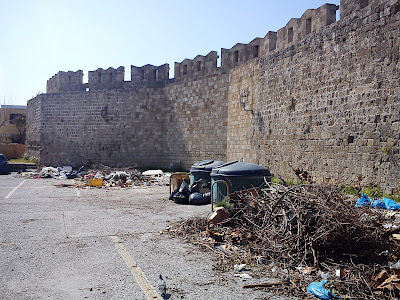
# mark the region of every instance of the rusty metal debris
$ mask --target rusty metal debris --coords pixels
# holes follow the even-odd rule
[[[217,224],[210,222],[205,218],[193,218],[177,224],[171,233],[189,240],[207,250],[215,253],[215,269],[226,272],[234,263],[256,264],[262,256],[264,271],[268,271],[284,281],[290,280],[290,285],[269,287],[289,295],[304,297],[307,285],[314,281],[328,278],[327,288],[343,298],[360,299],[394,299],[398,283],[397,278],[388,276],[392,280],[382,287],[383,280],[379,284],[372,279],[382,270],[388,268],[389,262],[400,258],[399,245],[397,240],[389,237],[393,232],[383,226],[385,222],[385,215],[374,210],[354,207],[355,200],[339,192],[335,186],[301,185],[286,186],[272,183],[268,188],[256,195],[252,192],[242,193],[233,201],[234,209],[230,211],[230,217]]]

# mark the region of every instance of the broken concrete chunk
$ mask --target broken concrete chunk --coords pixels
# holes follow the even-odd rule
[[[221,207],[217,207],[214,212],[210,215],[209,220],[209,222],[211,222],[215,224],[217,224],[230,217],[230,214],[225,208]]]

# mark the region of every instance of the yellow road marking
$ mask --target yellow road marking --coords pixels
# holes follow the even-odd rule
[[[13,189],[9,194],[5,196],[5,200],[6,199],[10,198],[13,193],[21,186],[22,186],[23,183],[27,181],[25,180],[23,180],[20,184]]]
[[[119,240],[117,236],[110,236],[110,239],[113,241],[121,256],[124,260],[134,277],[136,281],[139,285],[143,291],[145,295],[148,300],[162,299],[155,291],[152,285],[148,281],[143,272],[137,264],[123,246]]]

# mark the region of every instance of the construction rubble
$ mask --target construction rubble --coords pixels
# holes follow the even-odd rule
[[[73,179],[75,183],[62,183],[56,184],[56,186],[65,187],[77,187],[81,188],[90,187],[106,188],[115,187],[122,187],[120,188],[160,185],[168,185],[171,173],[165,173],[161,170],[149,170],[142,172],[136,169],[131,168],[126,170],[115,169],[104,166],[88,169],[86,170],[83,166],[77,170],[73,170],[71,166],[61,166],[59,167],[43,167],[35,171],[25,172],[18,172],[16,176],[19,176],[24,178],[41,179],[51,178],[60,180]]]
[[[278,184],[269,184],[266,188],[257,193],[253,190],[236,194],[228,199],[212,214],[207,218],[195,217],[179,223],[165,231],[170,234],[186,239],[208,251],[212,252],[216,270],[224,274],[235,269],[235,276],[242,278],[275,278],[275,281],[243,286],[245,288],[262,288],[280,295],[284,294],[301,298],[312,297],[323,299],[398,299],[400,292],[400,222],[396,213],[376,209],[370,206],[354,207],[358,197],[351,197],[340,192],[337,187],[306,184],[289,186]],[[242,273],[241,268],[247,271]]]

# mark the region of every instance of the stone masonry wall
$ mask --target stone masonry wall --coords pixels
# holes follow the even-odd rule
[[[293,177],[292,167],[299,167],[309,171],[316,181],[353,183],[361,178],[363,183],[379,183],[384,187],[399,186],[400,170],[399,166],[400,94],[399,57],[400,37],[400,13],[385,4],[366,8],[343,19],[293,46],[232,70],[230,74],[231,82],[229,89],[227,159],[232,160],[245,160],[269,166],[273,172],[284,177]]]
[[[166,87],[166,93],[171,109],[171,113],[167,122],[168,126],[166,135],[169,155],[172,164],[189,168],[194,162],[211,158],[217,160],[226,160],[227,126],[227,106],[228,74],[221,70],[216,74],[195,80],[186,80],[182,82],[171,84]]]
[[[49,94],[39,95],[28,103],[41,107],[41,123],[35,127],[41,126],[40,153],[40,163],[47,165],[56,165],[63,164],[77,166],[81,164],[88,164],[93,163],[109,165],[134,165],[139,163],[143,166],[162,163],[164,144],[164,137],[166,125],[165,118],[167,107],[159,104],[165,102],[163,91],[149,88],[138,90],[134,93],[121,90],[64,93],[60,94]]]
[[[48,94],[40,95],[28,102],[28,130],[27,145],[28,153],[47,165],[100,163],[110,165],[152,166],[166,168],[188,168],[194,162],[204,159],[237,160],[256,163],[269,167],[272,173],[286,178],[294,176],[293,168],[299,167],[309,172],[315,182],[342,183],[378,183],[387,191],[400,185],[399,147],[400,141],[400,0],[341,0],[341,20],[334,22],[336,6],[327,4],[318,9],[306,11],[300,19],[292,19],[281,31],[268,33],[264,38],[257,38],[248,44],[238,44],[230,49],[222,49],[221,58],[223,63],[219,68],[215,66],[216,52],[174,64],[183,73],[167,81],[169,65],[133,67],[131,82],[125,82],[121,76],[108,75],[109,82],[118,81],[118,86],[92,88],[90,84],[81,84],[81,71],[73,73],[60,72],[50,79]],[[100,72],[115,70],[111,68]]]
[[[218,159],[226,159],[226,106],[227,76],[220,73],[193,81],[188,80],[170,85],[166,89],[154,88],[142,88],[134,90],[117,90],[61,93],[40,95],[29,101],[29,118],[33,122],[29,125],[28,154],[40,159],[42,165],[71,165],[76,166],[94,163],[115,166],[127,166],[177,168],[189,168],[193,162],[211,157]]]
[[[26,129],[26,150],[28,155],[37,159],[40,160],[40,153],[41,131],[41,125],[42,121],[41,112],[41,97],[37,95],[37,97],[27,102]]]

